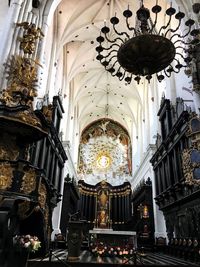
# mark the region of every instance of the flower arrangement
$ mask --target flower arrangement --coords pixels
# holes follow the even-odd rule
[[[113,257],[111,256],[125,257],[129,257],[133,256],[133,255],[135,251],[134,246],[130,244],[118,246],[114,245],[109,245],[102,242],[94,242],[96,243],[91,242],[90,245],[90,250],[94,255],[98,256],[102,256],[102,257],[106,256]]]
[[[39,237],[27,235],[22,235],[20,236],[15,236],[13,239],[13,243],[17,248],[22,249],[27,249],[28,252],[34,252],[38,250],[41,246],[41,243],[38,238]]]

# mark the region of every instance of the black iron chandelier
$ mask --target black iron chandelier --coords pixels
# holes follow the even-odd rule
[[[122,13],[125,18],[127,30],[121,32],[117,29],[117,25],[121,21],[115,16],[110,19],[110,23],[112,24],[112,30],[105,24],[101,29],[100,36],[96,39],[99,44],[95,49],[98,53],[97,58],[100,62],[111,75],[118,77],[120,81],[124,79],[126,83],[130,84],[132,80],[133,76],[135,76],[134,80],[139,84],[142,75],[150,82],[153,74],[156,74],[158,81],[162,81],[165,77],[165,76],[170,77],[172,72],[178,73],[182,67],[187,67],[191,59],[190,52],[193,46],[199,43],[198,34],[199,36],[200,30],[198,29],[194,29],[195,21],[189,18],[185,23],[183,32],[181,34],[180,30],[185,14],[180,11],[176,12],[176,9],[171,6],[166,10],[167,23],[159,28],[157,24],[158,18],[158,13],[160,13],[162,8],[158,5],[158,1],[156,1],[156,5],[152,7],[152,13],[155,13],[153,22],[151,18],[149,9],[145,8],[142,1],[141,6],[136,13],[136,22],[135,27],[131,27],[130,20],[133,14],[129,8]],[[170,27],[173,15],[177,21],[177,25],[174,29]]]

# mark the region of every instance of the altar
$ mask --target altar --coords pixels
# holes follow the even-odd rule
[[[136,232],[132,231],[115,231],[111,229],[102,229],[96,228],[94,229],[89,231],[89,247],[91,251],[92,252],[97,255],[106,256],[129,256],[133,254],[137,247],[137,241]]]

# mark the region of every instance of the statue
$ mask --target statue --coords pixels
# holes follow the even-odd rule
[[[105,121],[107,122],[102,122],[101,125],[98,126],[103,130],[104,135],[107,129],[107,125],[109,124],[109,121]]]
[[[44,35],[40,28],[35,25],[34,23],[23,22],[21,23],[16,23],[16,26],[21,27],[23,27],[25,31],[23,35],[23,37],[19,37],[18,39],[20,42],[20,49],[24,51],[25,54],[31,54],[34,52],[35,52],[36,43],[37,39],[40,39],[45,36]]]
[[[106,196],[105,191],[102,191],[102,192],[99,198],[100,199],[100,203],[101,207],[106,207],[108,199],[107,194]]]
[[[2,92],[0,96],[0,102],[8,106],[14,106],[18,104],[26,105],[32,107],[32,103],[33,99],[37,96],[36,83],[37,85],[37,66],[35,65],[39,65],[36,61],[26,58],[19,56],[12,56],[12,58],[5,64],[6,68],[6,73],[8,76],[6,77],[8,82],[7,85],[7,89],[2,90]]]
[[[106,228],[108,221],[108,216],[106,212],[106,210],[102,210],[99,212],[99,216],[98,220],[100,228]]]

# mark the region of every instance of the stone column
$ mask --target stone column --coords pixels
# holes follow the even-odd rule
[[[15,29],[14,21],[15,22],[16,22],[18,18],[19,14],[23,1],[24,0],[19,0],[17,1],[12,1],[10,6],[9,11],[5,18],[5,26],[4,31],[2,34],[1,42],[0,59],[0,90],[2,90],[4,66],[3,67],[3,63],[5,63],[9,53],[10,49],[12,45],[13,40],[13,36]]]

